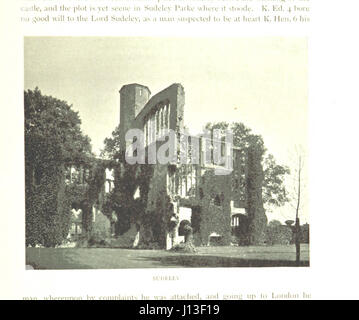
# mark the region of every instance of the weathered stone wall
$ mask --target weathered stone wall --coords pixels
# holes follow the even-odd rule
[[[130,84],[122,87],[120,91],[120,141],[122,150],[125,150],[126,144],[125,140],[125,136],[127,131],[132,128],[136,128],[135,123],[135,119],[137,115],[141,112],[145,105],[148,101],[151,94],[149,89],[145,86],[137,84]]]
[[[152,112],[155,107],[161,103],[169,102],[170,106],[170,129],[175,130],[183,127],[183,117],[185,100],[185,96],[183,86],[180,84],[172,84],[172,85],[153,96],[151,98],[143,108],[141,112],[137,115],[136,119],[133,124],[133,127],[143,129],[144,122],[147,115]]]
[[[221,244],[226,245],[230,244],[231,234],[231,218],[230,199],[231,191],[230,176],[215,176],[212,170],[208,170],[202,177],[200,188],[202,188],[201,193],[203,196],[199,203],[200,205],[200,231],[194,233],[194,241],[196,245],[207,245],[209,242],[209,237],[213,232],[221,236]],[[216,197],[220,197],[220,204],[216,201]]]

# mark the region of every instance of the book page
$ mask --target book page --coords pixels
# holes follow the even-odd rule
[[[1,38],[4,45],[1,52],[3,113],[1,143],[3,151],[1,174],[4,207],[1,237],[1,298],[49,300],[259,300],[356,298],[355,286],[346,287],[357,267],[355,248],[355,167],[357,155],[352,139],[355,135],[355,81],[349,75],[357,49],[344,49],[355,39],[344,29],[353,18],[350,7],[336,1],[282,0],[21,0],[1,2]]]

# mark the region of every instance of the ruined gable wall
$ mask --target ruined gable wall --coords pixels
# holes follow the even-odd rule
[[[175,130],[179,127],[183,127],[183,116],[185,100],[184,87],[180,84],[172,84],[172,85],[153,96],[151,98],[137,116],[134,122],[133,127],[143,129],[143,126],[146,116],[154,110],[159,103],[170,102],[170,129]],[[177,123],[178,118],[180,118],[181,123]]]

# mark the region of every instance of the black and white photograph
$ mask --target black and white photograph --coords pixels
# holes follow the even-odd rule
[[[0,5],[1,149],[0,300],[84,300],[115,300],[116,308],[136,319],[152,317],[185,318],[216,317],[226,319],[241,313],[247,300],[252,315],[258,315],[251,301],[357,299],[359,259],[357,253],[359,215],[357,201],[358,161],[358,70],[357,11],[353,1],[266,0],[1,0]]]
[[[191,38],[141,37],[58,37],[28,36],[24,39],[24,114],[25,219],[26,270],[77,269],[280,267],[310,267],[310,219],[308,189],[308,67],[308,40],[304,37]]]

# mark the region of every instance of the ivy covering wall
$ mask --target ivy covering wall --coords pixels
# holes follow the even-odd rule
[[[47,247],[59,246],[67,236],[69,232],[71,216],[71,207],[74,202],[81,202],[81,199],[88,199],[92,202],[98,189],[97,184],[90,185],[88,189],[78,189],[74,187],[67,187],[65,180],[65,163],[83,163],[92,158],[90,139],[81,132],[81,120],[77,112],[66,102],[50,96],[43,95],[39,89],[24,91],[25,137],[25,200],[26,246],[41,245]]]
[[[52,247],[61,244],[66,237],[70,227],[70,208],[71,204],[70,199],[66,197],[66,193],[64,179],[64,167],[61,161],[59,146],[55,144],[49,144],[39,138],[36,142],[32,141],[27,141],[26,148],[27,153],[25,173],[26,185],[26,244],[34,246],[37,245],[42,245],[46,247]],[[34,147],[36,147],[36,152],[41,151],[41,162],[36,159],[39,155],[34,155]]]

